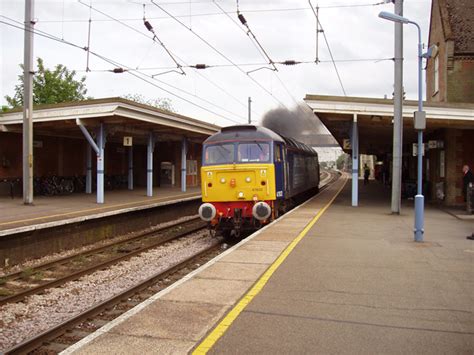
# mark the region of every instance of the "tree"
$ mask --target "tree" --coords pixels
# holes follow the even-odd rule
[[[78,101],[89,99],[86,96],[87,90],[85,86],[86,77],[84,76],[75,81],[76,72],[68,70],[64,65],[59,64],[52,70],[45,68],[43,60],[37,57],[37,66],[38,68],[33,77],[33,104],[51,104],[63,102]],[[20,107],[23,105],[24,78],[22,73],[19,77],[20,83],[15,86],[15,92],[14,97],[4,96],[11,108]],[[19,64],[22,69],[24,69],[23,65]]]
[[[137,94],[128,94],[123,96],[122,97],[122,98],[139,103],[151,106],[170,112],[176,112],[173,106],[172,105],[172,101],[168,98],[164,98],[146,99],[143,95]]]
[[[336,165],[337,169],[342,170],[344,167],[347,155],[347,154],[344,153],[338,157],[336,161]]]

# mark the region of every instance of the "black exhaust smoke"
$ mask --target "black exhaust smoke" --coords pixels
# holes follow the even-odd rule
[[[277,133],[284,136],[293,138],[304,143],[311,144],[316,135],[325,135],[330,134],[318,118],[306,104],[301,104],[290,110],[283,108],[279,108],[268,111],[264,116],[262,120],[261,125],[272,130]]]

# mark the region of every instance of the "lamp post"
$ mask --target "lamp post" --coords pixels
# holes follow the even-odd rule
[[[418,165],[417,174],[417,194],[415,197],[415,212],[414,235],[415,242],[423,242],[424,226],[424,197],[422,193],[422,163],[423,131],[426,127],[426,115],[423,110],[422,87],[422,58],[430,58],[431,50],[424,54],[422,53],[421,30],[418,24],[404,17],[388,12],[383,11],[379,13],[379,17],[387,20],[404,24],[412,24],[416,26],[418,30],[418,111],[414,112],[414,127],[418,132],[417,161]]]

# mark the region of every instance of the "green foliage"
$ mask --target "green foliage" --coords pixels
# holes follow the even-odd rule
[[[176,112],[173,106],[172,105],[172,101],[168,98],[164,98],[146,99],[143,95],[137,94],[128,94],[123,96],[122,97],[122,98],[139,103],[151,106],[170,112]]]
[[[344,153],[338,157],[336,161],[336,165],[337,169],[342,170],[344,168],[344,164],[346,159],[347,154]]]
[[[76,72],[68,70],[64,65],[59,64],[52,70],[45,68],[42,58],[37,58],[37,70],[33,78],[33,104],[50,104],[74,101],[79,101],[87,99],[86,95],[87,91],[85,84],[86,77],[75,80]],[[23,97],[24,79],[22,74],[18,76],[19,82],[14,89],[15,93],[13,97],[4,96],[11,108],[21,107],[23,104]],[[23,72],[23,65],[20,65]]]

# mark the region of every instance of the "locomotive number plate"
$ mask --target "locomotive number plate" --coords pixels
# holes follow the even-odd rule
[[[276,197],[277,196],[278,197],[282,197],[283,195],[283,191],[277,191]]]

